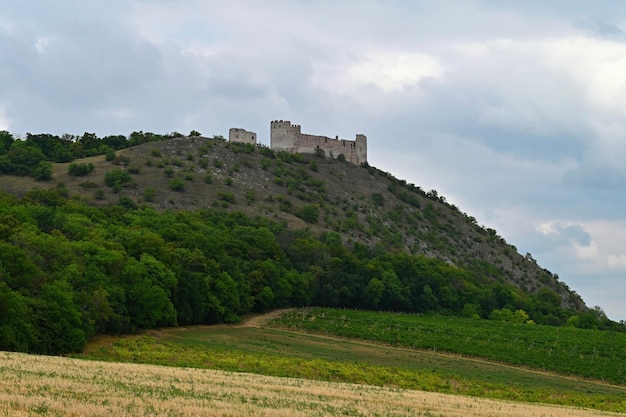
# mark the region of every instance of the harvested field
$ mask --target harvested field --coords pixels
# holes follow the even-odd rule
[[[146,416],[308,416],[495,416],[545,416],[562,417],[616,416],[620,414],[592,410],[488,400],[468,397],[350,384],[324,382],[207,370],[131,364],[110,363],[63,358],[0,352],[0,416]]]

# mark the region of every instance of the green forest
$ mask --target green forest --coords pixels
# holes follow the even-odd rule
[[[40,181],[46,181],[52,179],[52,162],[70,162],[77,158],[106,154],[108,159],[114,159],[116,150],[123,149],[149,142],[165,140],[184,136],[176,132],[166,135],[162,135],[149,132],[133,132],[127,137],[123,135],[112,135],[100,138],[96,134],[85,132],[82,136],[68,135],[34,134],[28,133],[24,139],[16,138],[8,131],[0,131],[0,174],[10,174],[31,176]],[[192,131],[189,136],[200,136],[199,132]]]
[[[99,208],[65,197],[62,187],[48,190],[33,189],[21,198],[0,193],[0,350],[53,354],[81,351],[89,338],[97,334],[132,333],[156,327],[238,321],[243,314],[287,306],[320,306],[422,313],[429,312],[486,319],[567,325],[590,328],[624,330],[624,325],[611,321],[599,311],[578,312],[562,308],[560,296],[545,287],[534,295],[488,277],[477,268],[469,271],[437,259],[411,255],[398,251],[385,254],[357,242],[344,242],[336,232],[325,232],[317,236],[306,230],[291,230],[283,223],[217,209],[175,212],[158,212],[150,208],[130,208],[122,204]]]

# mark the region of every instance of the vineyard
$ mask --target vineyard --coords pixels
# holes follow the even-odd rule
[[[319,309],[307,309],[284,313],[277,320],[258,320],[261,316],[241,325],[193,326],[185,328],[171,328],[148,332],[138,336],[102,337],[92,341],[85,352],[76,357],[113,362],[155,364],[176,367],[209,369],[332,382],[353,383],[370,386],[389,387],[531,403],[546,403],[626,413],[626,389],[622,386],[611,385],[599,381],[512,366],[504,363],[448,354],[439,347],[422,350],[399,346],[389,346],[390,342],[379,338],[371,342],[363,339],[374,339],[375,333],[356,333],[348,338],[337,335],[336,325],[347,332],[350,316],[355,322],[384,323],[392,327],[402,320],[406,328],[411,319],[417,329],[421,320],[437,322],[440,330],[446,329],[447,317],[428,317]],[[464,324],[468,331],[480,335],[481,322],[469,320]],[[317,323],[318,329],[305,332],[303,323]],[[498,348],[492,338],[486,350]]]
[[[345,310],[312,308],[296,310],[273,320],[270,325],[294,329],[417,349],[425,349],[481,358],[531,368],[596,379],[614,384],[624,385],[626,380],[626,334],[594,330],[510,323],[442,316],[385,313]]]

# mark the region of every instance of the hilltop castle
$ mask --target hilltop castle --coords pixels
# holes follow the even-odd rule
[[[333,158],[343,155],[347,161],[358,165],[367,161],[367,139],[365,135],[357,134],[355,140],[340,139],[337,137],[334,139],[324,136],[311,135],[301,133],[301,125],[294,125],[289,121],[277,120],[270,123],[270,149],[293,153],[316,153],[321,150],[327,155]],[[229,140],[235,142],[241,142],[245,143],[256,144],[256,134],[239,128],[231,128],[229,132]]]

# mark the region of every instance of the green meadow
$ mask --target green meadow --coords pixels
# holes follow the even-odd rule
[[[565,351],[577,345],[576,355],[569,355],[569,362],[549,367],[531,362],[524,364],[524,352],[535,341],[531,348],[549,356],[550,347],[554,358],[560,358],[548,328],[435,316],[425,316],[325,309],[300,309],[284,313],[279,317],[257,325],[226,325],[163,329],[129,337],[103,337],[91,343],[86,351],[77,357],[115,362],[139,363],[253,373],[266,375],[420,390],[487,398],[563,405],[626,413],[626,386],[606,383],[618,373],[600,376],[601,365],[593,372],[595,364],[603,364],[612,345],[615,360],[619,362],[624,350],[622,335],[614,333],[590,337],[591,333],[559,328],[559,341]],[[455,339],[458,346],[471,346],[470,333],[480,347],[479,351],[448,347]],[[598,374],[593,378],[584,378],[571,370],[587,362],[586,372]],[[513,332],[524,349],[516,350],[505,341]],[[595,346],[597,351],[587,352],[583,339]],[[500,357],[492,352],[501,350]],[[383,336],[393,334],[393,340]]]

